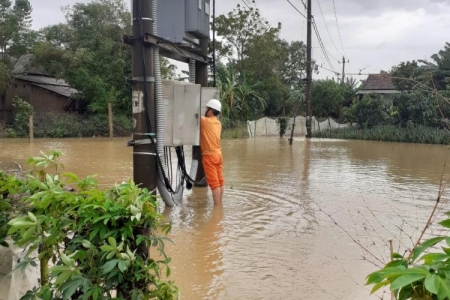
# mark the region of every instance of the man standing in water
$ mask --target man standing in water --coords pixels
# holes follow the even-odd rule
[[[224,191],[224,181],[222,173],[222,166],[223,162],[220,142],[221,132],[221,124],[217,117],[220,113],[221,109],[221,104],[219,100],[215,99],[211,99],[206,106],[205,116],[201,116],[200,145],[202,153],[202,160],[207,182],[211,189],[212,190],[214,205],[221,205]]]

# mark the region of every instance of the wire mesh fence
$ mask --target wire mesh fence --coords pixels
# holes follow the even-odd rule
[[[84,114],[72,113],[40,112],[34,112],[31,124],[29,116],[10,111],[0,112],[0,138],[25,138],[30,137],[30,124],[31,126],[34,138],[64,138],[110,136],[110,131],[109,116],[105,114],[82,113]],[[129,116],[113,114],[112,122],[113,136],[118,137],[128,136],[132,134],[132,118]]]

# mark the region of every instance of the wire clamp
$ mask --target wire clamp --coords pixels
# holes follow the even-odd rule
[[[148,152],[132,152],[133,155],[143,155],[156,156],[156,153]]]
[[[127,141],[127,147],[132,147],[138,145],[143,145],[152,144],[152,140],[150,139],[144,139],[140,140],[135,140]]]

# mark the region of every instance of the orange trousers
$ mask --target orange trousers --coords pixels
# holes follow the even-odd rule
[[[202,158],[203,166],[205,173],[207,182],[211,189],[213,190],[219,187],[224,186],[224,179],[222,173],[222,169],[223,159],[221,153],[216,155],[204,155]]]

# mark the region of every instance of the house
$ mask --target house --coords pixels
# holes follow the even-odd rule
[[[358,99],[361,100],[364,96],[370,94],[379,94],[387,106],[393,108],[393,98],[395,94],[400,93],[395,87],[392,82],[392,78],[391,74],[384,73],[382,74],[369,74],[365,82],[362,86],[361,90],[357,92]]]
[[[13,76],[13,80],[0,102],[0,111],[12,111],[12,99],[16,96],[31,104],[35,111],[55,112],[78,111],[81,107],[75,96],[79,92],[75,89],[70,87],[64,80],[54,78],[45,73],[42,69],[32,66],[32,55],[28,54],[19,58],[15,64],[12,72]]]

